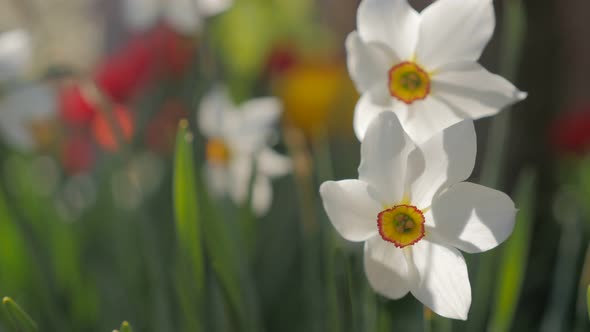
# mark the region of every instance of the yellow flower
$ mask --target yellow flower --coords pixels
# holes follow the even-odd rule
[[[288,124],[300,128],[309,136],[315,136],[328,131],[332,134],[346,133],[350,132],[350,126],[355,102],[358,96],[351,81],[348,77],[345,64],[339,61],[330,61],[326,59],[312,61],[300,61],[289,67],[277,80],[275,86],[275,92],[283,101],[285,109],[285,117]]]

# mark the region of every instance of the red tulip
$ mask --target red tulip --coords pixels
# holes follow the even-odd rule
[[[590,151],[590,105],[582,105],[569,112],[563,114],[555,120],[551,128],[550,133],[552,144],[557,152],[564,154],[575,154],[580,155]]]
[[[88,126],[94,117],[96,112],[96,108],[84,94],[79,85],[70,83],[65,83],[60,89],[58,96],[58,103],[60,118],[68,125],[76,127],[84,127]]]
[[[103,93],[116,102],[123,102],[127,101],[135,95],[139,89],[149,82],[153,74],[157,60],[157,56],[156,45],[149,34],[148,35],[140,36],[131,40],[121,49],[106,58],[103,63],[99,65],[94,77],[96,83]]]
[[[128,109],[120,105],[116,105],[109,114],[105,111],[98,112],[92,122],[92,132],[96,141],[100,147],[107,151],[114,152],[119,150],[121,141],[125,142],[129,142],[133,134],[134,126],[132,115]]]

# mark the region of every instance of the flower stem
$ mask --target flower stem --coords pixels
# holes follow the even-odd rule
[[[294,177],[298,201],[300,209],[301,227],[300,239],[303,252],[302,261],[302,270],[303,290],[305,294],[305,302],[306,307],[304,311],[309,323],[305,331],[318,331],[320,320],[321,304],[324,300],[322,291],[321,278],[320,246],[321,236],[319,230],[315,205],[315,198],[317,191],[314,186],[313,177],[314,166],[305,137],[299,129],[286,127],[284,131],[284,137],[286,145],[294,165]]]
[[[432,332],[432,325],[433,315],[432,310],[425,306],[423,308],[423,324],[424,332]]]

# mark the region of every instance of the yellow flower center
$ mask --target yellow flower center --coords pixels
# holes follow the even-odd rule
[[[207,161],[213,164],[220,166],[225,166],[229,160],[231,156],[230,150],[226,144],[222,139],[217,138],[213,138],[208,140],[206,146],[206,157]]]
[[[430,91],[430,78],[429,74],[414,62],[407,61],[398,64],[392,67],[389,72],[389,90],[391,95],[407,104],[410,104],[416,100],[421,100],[426,98]]]
[[[393,243],[397,247],[402,248],[416,243],[424,237],[425,233],[424,225],[425,221],[422,211],[414,206],[408,205],[397,205],[379,213],[377,221],[379,232],[383,240]]]

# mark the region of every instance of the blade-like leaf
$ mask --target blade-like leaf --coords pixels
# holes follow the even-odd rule
[[[500,74],[504,77],[510,79],[516,76],[516,68],[521,60],[522,42],[525,35],[526,21],[526,13],[521,0],[510,0],[504,2],[503,27],[501,54]],[[506,149],[508,134],[510,128],[511,112],[507,109],[494,117],[490,126],[482,166],[480,184],[498,189],[502,188],[501,180],[505,169]],[[473,291],[473,300],[469,319],[467,323],[467,330],[479,331],[484,328],[490,306],[489,302],[484,300],[491,296],[490,292],[493,282],[492,277],[497,256],[495,250],[478,256],[477,274],[475,276]]]
[[[204,262],[201,229],[195,171],[195,165],[193,157],[193,136],[189,129],[187,120],[180,120],[176,141],[173,187],[175,220],[179,254],[177,264],[178,281],[177,288],[184,320],[184,328],[196,331],[202,328],[199,322],[201,309],[204,303],[202,298],[204,282]]]
[[[174,205],[176,228],[181,255],[186,256],[191,264],[194,280],[197,290],[201,291],[204,283],[204,274],[201,229],[198,208],[198,201],[195,178],[195,167],[193,157],[193,137],[188,128],[188,121],[182,120],[179,125],[176,142],[176,148],[174,168]]]
[[[249,272],[246,251],[241,249],[238,243],[238,237],[235,233],[239,228],[235,220],[224,220],[220,218],[207,196],[203,195],[204,202],[203,206],[207,211],[203,226],[205,247],[213,269],[224,291],[228,302],[241,331],[260,331],[260,322],[258,305],[252,280]]]
[[[3,308],[15,332],[31,332],[38,331],[37,325],[29,315],[12,299],[8,297],[4,297],[2,301]]]
[[[536,178],[534,173],[529,170],[525,170],[521,175],[518,183],[516,189],[515,197],[516,205],[519,209],[516,219],[515,227],[511,236],[503,246],[498,269],[496,290],[489,331],[508,331],[511,327],[519,298],[523,279],[526,271],[531,232],[532,221],[534,217],[534,207],[536,187]]]

